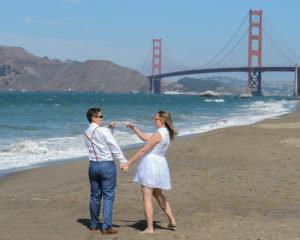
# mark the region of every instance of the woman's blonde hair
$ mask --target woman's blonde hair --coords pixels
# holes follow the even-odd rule
[[[174,127],[172,121],[171,114],[167,111],[162,110],[158,112],[159,116],[165,120],[165,124],[169,133],[170,139],[171,140],[173,140],[176,136],[178,133],[176,129]]]

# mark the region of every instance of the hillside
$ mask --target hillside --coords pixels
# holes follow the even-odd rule
[[[187,78],[182,78],[177,81],[177,83],[182,85],[183,87],[183,91],[187,92],[191,91],[200,92],[210,90],[215,90],[221,85],[215,81],[214,81],[203,79],[189,78],[185,77]]]
[[[246,79],[239,79],[231,77],[225,76],[210,76],[212,77],[194,78],[182,78],[174,82],[164,79],[162,81],[162,88],[165,93],[169,91],[173,92],[192,93],[199,93],[208,90],[212,90],[222,95],[237,95],[241,94],[246,93],[248,84]],[[263,79],[262,85],[262,89],[263,95],[268,96],[284,96],[293,95],[294,91],[294,79],[282,80],[275,80]]]
[[[0,91],[67,91],[92,92],[115,93],[128,93],[132,91],[148,92],[148,79],[144,76],[134,70],[117,65],[109,61],[99,60],[91,60],[83,62],[51,60],[46,57],[42,58],[36,56],[19,47],[12,47],[0,46]]]
[[[222,95],[240,94],[245,92],[245,88],[235,88],[231,86],[229,87],[221,81],[223,78],[226,84],[227,77],[215,77],[215,79],[207,78],[190,78],[186,77],[180,79],[176,82],[172,82],[165,79],[163,79],[162,84],[162,88],[164,92],[173,91],[185,93],[198,93],[210,90],[217,92]]]

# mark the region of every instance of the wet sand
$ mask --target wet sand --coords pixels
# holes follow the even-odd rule
[[[120,231],[117,235],[102,236],[100,232],[90,232],[88,228],[89,222],[89,184],[87,171],[88,161],[81,161],[39,168],[16,173],[0,180],[0,239],[73,239],[196,239],[244,239],[255,240],[273,239],[292,240],[300,239],[300,111],[279,118],[266,120],[252,125],[221,129],[173,141],[168,151],[167,155],[172,181],[172,190],[164,192],[172,207],[178,226],[176,231],[171,231],[166,228],[168,221],[156,202],[154,202],[155,235],[142,236],[137,232],[146,226],[142,198],[139,185],[131,182],[137,163],[125,174],[118,172],[118,186],[116,195],[113,219],[114,228]],[[129,158],[138,150],[132,149],[124,154]]]

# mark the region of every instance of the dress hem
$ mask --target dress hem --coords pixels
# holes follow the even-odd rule
[[[152,188],[157,188],[166,190],[170,190],[171,188],[172,187],[159,186],[155,185],[147,184],[142,183],[136,180],[133,181],[137,183],[138,183],[144,186]]]

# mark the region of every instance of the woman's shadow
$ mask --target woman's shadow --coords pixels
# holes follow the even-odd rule
[[[130,227],[135,229],[139,231],[142,231],[146,229],[147,228],[147,224],[146,220],[131,221],[125,220],[120,220],[120,222],[125,222],[129,224],[125,225],[126,227]],[[159,221],[153,221],[153,227],[156,229],[168,229],[164,227],[162,227],[159,223],[161,222]],[[128,223],[133,223],[131,224]]]

